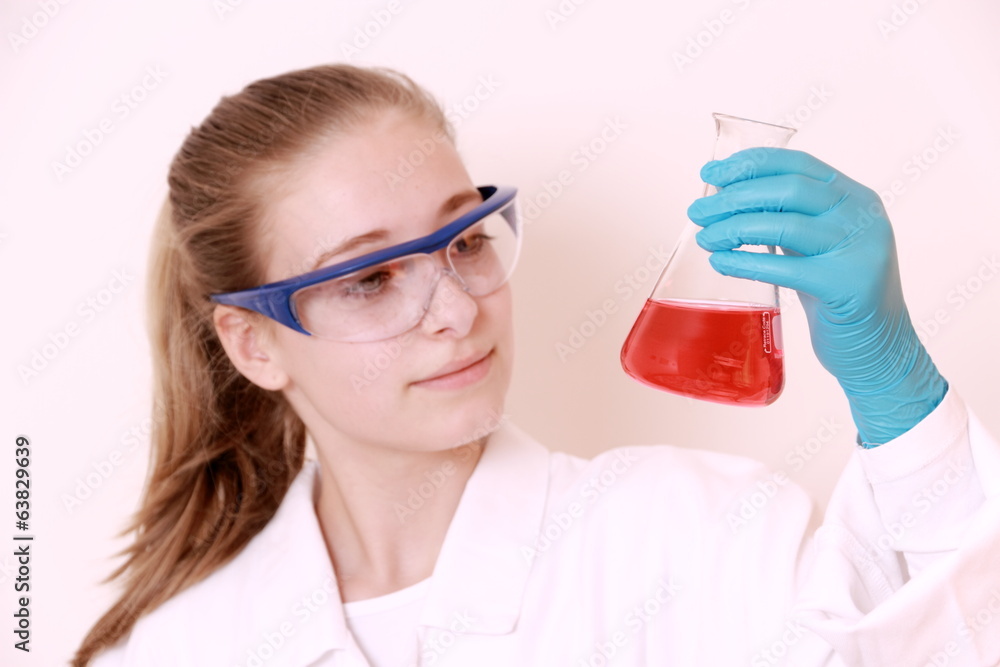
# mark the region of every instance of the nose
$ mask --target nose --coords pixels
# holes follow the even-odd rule
[[[426,333],[433,334],[446,330],[453,330],[459,338],[466,336],[469,332],[478,313],[478,303],[466,290],[459,276],[450,267],[441,267],[430,295],[425,314],[420,325]]]

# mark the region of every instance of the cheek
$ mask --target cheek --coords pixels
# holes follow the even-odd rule
[[[509,282],[495,293],[490,295],[481,306],[487,315],[487,323],[495,330],[491,333],[497,337],[497,342],[506,341],[510,343],[513,339],[513,318],[512,314],[513,308],[512,291]]]
[[[480,299],[479,323],[475,334],[484,344],[488,342],[495,345],[499,354],[497,360],[503,367],[498,369],[502,378],[501,384],[505,392],[509,385],[514,363],[514,339],[512,291],[508,283],[495,293]]]
[[[402,371],[399,350],[400,346],[392,341],[385,341],[374,343],[352,344],[300,336],[296,339],[283,340],[281,362],[295,387],[307,396],[314,405],[329,403],[340,405],[354,404],[370,390],[397,376]]]
[[[343,368],[348,369],[347,385],[354,391],[385,386],[398,387],[401,380],[405,378],[408,367],[408,351],[413,345],[413,334],[409,333],[381,342],[354,345],[350,351],[350,358],[344,361]]]
[[[306,394],[315,403],[356,402],[366,397],[369,402],[375,395],[390,401],[390,396],[379,390],[390,387],[400,388],[420,373],[420,358],[428,341],[422,340],[420,329],[416,328],[395,338],[371,343],[351,344],[305,337],[292,331],[281,333],[281,363],[294,385]],[[484,343],[488,341],[505,352],[502,356],[507,365],[512,364],[513,346],[512,294],[510,285],[506,284],[490,296],[478,298],[477,330],[473,335]]]

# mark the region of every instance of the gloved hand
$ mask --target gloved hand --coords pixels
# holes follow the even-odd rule
[[[692,221],[704,228],[695,235],[699,246],[711,251],[710,264],[722,274],[762,281],[797,290],[806,313],[813,347],[821,364],[836,377],[848,398],[863,446],[883,444],[908,430],[934,409],[945,395],[948,385],[936,368],[912,326],[902,294],[892,228],[878,194],[804,152],[777,148],[750,148],[723,160],[708,162],[701,170],[702,179],[720,189],[716,194],[696,200],[687,211]],[[735,251],[742,244],[781,246],[785,255]]]

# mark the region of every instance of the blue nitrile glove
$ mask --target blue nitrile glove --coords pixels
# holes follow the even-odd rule
[[[751,148],[723,160],[708,162],[700,172],[703,180],[719,188],[719,193],[696,200],[687,211],[692,221],[704,228],[695,237],[700,246],[712,252],[710,262],[719,273],[766,282],[797,290],[807,316],[814,351],[822,365],[837,378],[847,397],[864,446],[882,444],[906,432],[933,410],[943,398],[948,387],[913,329],[903,298],[892,229],[878,194],[803,151],[773,148]],[[782,246],[786,255],[735,251],[742,244]]]

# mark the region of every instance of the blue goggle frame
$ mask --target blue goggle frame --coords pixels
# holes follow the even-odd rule
[[[416,254],[430,254],[447,247],[450,242],[468,228],[486,216],[501,209],[514,199],[518,189],[510,186],[481,186],[477,187],[484,200],[482,204],[436,231],[426,236],[369,253],[352,259],[290,278],[248,289],[211,295],[210,299],[216,303],[240,307],[260,313],[303,334],[313,335],[301,325],[292,300],[294,293],[306,287],[342,276],[400,257]],[[521,235],[518,215],[508,220],[519,240]]]

